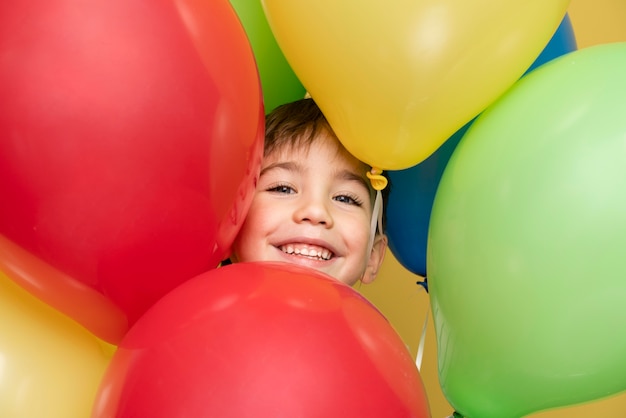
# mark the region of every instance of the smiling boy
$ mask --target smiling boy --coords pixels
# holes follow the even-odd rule
[[[358,282],[369,283],[375,279],[384,257],[387,245],[387,237],[371,227],[374,214],[374,190],[366,174],[371,168],[350,154],[338,140],[322,113],[312,99],[304,99],[278,107],[266,117],[266,131],[264,155],[255,195],[245,221],[233,245],[232,262],[267,261],[281,261],[313,268],[351,286]],[[375,234],[372,244],[370,234]]]

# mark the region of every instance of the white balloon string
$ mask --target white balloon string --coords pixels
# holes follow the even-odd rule
[[[429,299],[428,298],[426,313],[424,322],[421,334],[417,352],[416,359],[416,365],[419,372],[421,369],[425,343],[430,307]]]
[[[371,221],[369,241],[367,254],[371,254],[373,248],[374,240],[376,236],[378,227],[378,233],[379,231],[382,235],[382,231],[383,200],[381,191],[377,190]]]

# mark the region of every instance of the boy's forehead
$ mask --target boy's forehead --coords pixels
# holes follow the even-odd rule
[[[270,161],[273,162],[280,160],[305,160],[310,156],[312,149],[316,152],[328,153],[331,157],[329,164],[343,164],[354,169],[361,176],[366,179],[366,172],[370,170],[369,166],[350,154],[340,142],[332,136],[328,135],[319,135],[309,141],[300,141],[296,140],[290,141],[286,141],[276,146],[272,151],[264,156],[264,166]]]

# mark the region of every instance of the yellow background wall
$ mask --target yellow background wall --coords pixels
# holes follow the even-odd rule
[[[428,296],[421,286],[414,283],[421,278],[405,270],[389,251],[379,276],[373,284],[361,286],[358,290],[378,307],[387,317],[402,337],[415,357],[419,342],[426,315],[430,308]],[[626,0],[572,0],[568,10],[579,49],[602,43],[626,41]],[[427,393],[433,418],[443,418],[452,414],[453,410],[448,403],[439,386],[437,368],[436,343],[433,323],[429,319],[426,337],[424,355],[422,362],[421,374]],[[626,392],[610,398],[584,404],[533,414],[531,418],[561,418],[618,417],[626,417]]]

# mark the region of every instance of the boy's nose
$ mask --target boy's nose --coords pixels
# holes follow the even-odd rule
[[[323,199],[315,198],[309,198],[301,200],[300,204],[294,213],[294,219],[297,223],[306,222],[317,225],[318,224],[323,225],[327,228],[333,227],[333,219],[328,206],[331,202],[327,202]]]

